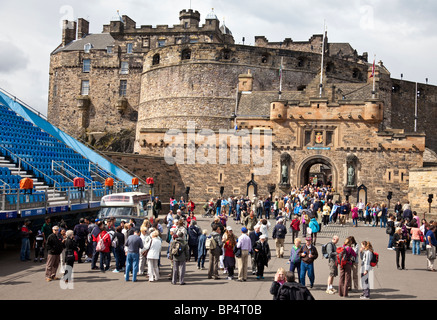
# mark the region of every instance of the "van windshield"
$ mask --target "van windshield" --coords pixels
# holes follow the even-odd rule
[[[117,216],[135,216],[137,215],[136,208],[134,207],[104,207],[100,209],[98,217],[103,218]]]

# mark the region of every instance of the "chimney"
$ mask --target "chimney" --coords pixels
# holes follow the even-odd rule
[[[75,40],[76,40],[76,22],[74,21],[63,20],[62,40],[62,46],[64,46]]]
[[[87,35],[89,34],[89,22],[86,20],[82,18],[79,18],[78,21],[78,29],[77,38],[79,39],[83,38]]]

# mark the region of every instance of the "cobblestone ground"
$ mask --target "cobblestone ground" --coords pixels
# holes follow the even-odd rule
[[[166,258],[167,242],[163,242],[161,264],[161,279],[157,282],[151,283],[147,281],[145,276],[139,276],[137,283],[125,282],[122,273],[91,271],[89,263],[74,264],[74,278],[68,289],[62,286],[60,281],[45,282],[44,275],[45,264],[19,261],[19,250],[15,248],[0,253],[0,300],[19,299],[73,299],[84,300],[101,299],[106,300],[123,299],[171,300],[272,300],[269,290],[277,269],[283,266],[287,271],[289,267],[287,263],[291,246],[291,235],[287,234],[284,258],[276,258],[274,240],[270,238],[269,242],[273,257],[265,271],[265,280],[258,280],[249,272],[248,282],[239,282],[226,279],[226,275],[222,274],[219,280],[207,279],[207,270],[199,270],[193,261],[187,263],[185,286],[172,285],[167,277],[171,270],[170,261]],[[322,227],[322,231],[318,234],[317,247],[320,256],[315,262],[315,286],[310,290],[317,300],[358,300],[362,290],[353,290],[348,298],[340,298],[338,294],[330,295],[325,292],[328,275],[327,260],[322,258],[321,245],[327,242],[336,234],[340,237],[339,245],[343,243],[347,236],[353,235],[357,241],[370,240],[374,248],[380,255],[380,264],[372,273],[372,283],[371,298],[375,300],[437,300],[437,291],[435,287],[437,280],[437,273],[426,272],[426,258],[423,252],[418,256],[413,256],[409,250],[406,256],[406,270],[397,270],[395,260],[395,252],[387,249],[388,238],[384,229],[377,227],[368,227],[361,224],[356,228],[349,226],[331,225]],[[203,218],[199,216],[198,221],[200,228],[210,230],[211,218]],[[241,234],[241,225],[230,219],[228,223],[233,227],[237,236]],[[338,288],[338,276],[334,281],[334,288]],[[111,271],[115,260],[112,259]],[[276,222],[271,218],[272,225]]]

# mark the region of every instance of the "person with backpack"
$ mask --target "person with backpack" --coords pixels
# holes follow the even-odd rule
[[[179,231],[175,236],[174,234],[174,239],[171,243],[170,250],[170,259],[173,260],[173,265],[172,278],[171,283],[175,285],[179,281],[180,286],[185,284],[185,279],[186,263],[189,259],[189,248],[183,233]]]
[[[292,235],[292,241],[294,244],[296,237],[297,239],[300,229],[300,220],[298,216],[296,215],[294,215],[293,219],[290,224],[290,227]]]
[[[389,214],[386,230],[386,234],[390,235],[389,236],[389,240],[387,249],[390,250],[394,250],[393,247],[393,238],[395,231],[395,217],[393,214]]]
[[[282,258],[284,254],[284,249],[285,237],[287,233],[287,230],[283,223],[283,219],[279,219],[273,230],[272,237],[274,240],[275,238],[276,255],[278,258]]]
[[[372,258],[373,254],[373,248],[370,242],[368,241],[362,241],[361,244],[360,252],[361,270],[361,284],[363,291],[362,295],[359,297],[362,299],[369,299],[370,297],[369,273],[370,272],[372,268],[370,263],[371,263]]]
[[[311,234],[312,242],[313,245],[316,245],[317,237],[317,233],[319,232],[320,228],[319,224],[314,216],[313,218],[311,218],[308,226],[311,230]]]
[[[213,225],[212,231],[210,235],[206,240],[206,249],[209,250],[209,261],[208,276],[208,280],[213,278],[216,280],[220,279],[218,273],[220,257],[222,250],[223,245],[222,241],[221,228],[217,225]]]
[[[318,252],[315,246],[312,245],[312,241],[311,237],[305,238],[306,242],[303,246],[299,249],[298,254],[301,258],[301,262],[300,281],[301,284],[305,285],[305,279],[307,272],[310,282],[310,288],[312,288],[314,284],[315,277],[314,268],[314,262],[318,257]]]
[[[104,229],[98,234],[97,239],[96,252],[98,252],[100,257],[100,268],[101,272],[105,272],[105,271],[109,270],[111,257],[110,255],[112,242],[110,234]]]
[[[356,255],[355,251],[351,248],[351,239],[347,238],[345,241],[343,246],[340,251],[338,255],[338,263],[340,268],[339,289],[339,296],[344,297],[348,297],[349,283],[350,283],[352,266],[353,261],[356,259]]]
[[[322,246],[322,251],[324,258],[328,259],[329,274],[326,293],[330,294],[334,294],[337,290],[333,289],[333,284],[334,278],[338,276],[337,257],[337,249],[336,245],[339,241],[339,237],[336,235],[334,235],[331,241],[326,244]]]
[[[275,278],[270,288],[270,292],[273,296],[273,300],[315,300],[310,291],[304,285],[295,282],[295,277],[293,272],[287,271],[285,275],[287,281],[282,284],[280,278],[279,273],[276,273]]]

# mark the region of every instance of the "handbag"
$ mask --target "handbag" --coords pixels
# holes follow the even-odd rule
[[[237,246],[235,246],[233,250],[235,257],[239,258],[242,255],[241,248],[237,248]]]

